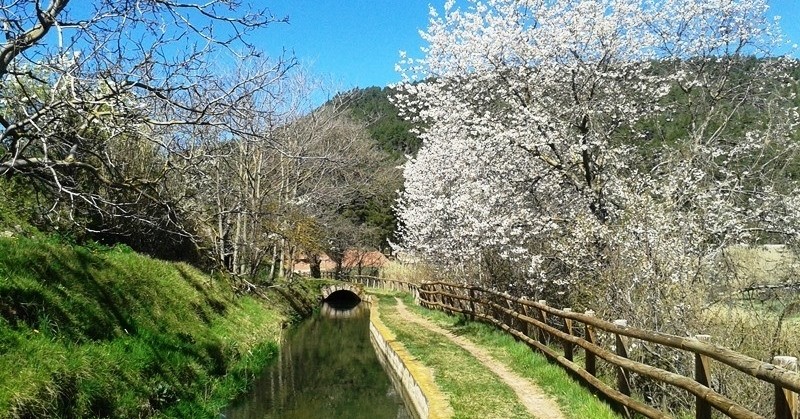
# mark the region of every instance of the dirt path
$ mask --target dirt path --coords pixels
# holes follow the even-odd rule
[[[410,312],[400,299],[397,299],[397,311],[401,318],[406,321],[413,322],[445,337],[468,352],[500,378],[514,391],[521,402],[527,409],[530,414],[539,419],[565,419],[558,405],[538,387],[525,378],[520,376],[495,359],[486,351],[465,338],[458,336],[426,319]]]

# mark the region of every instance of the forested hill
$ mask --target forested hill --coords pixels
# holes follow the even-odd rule
[[[398,110],[391,102],[389,98],[395,91],[389,87],[374,87],[357,88],[338,95],[336,99],[341,100],[345,107],[350,109],[354,117],[366,123],[371,136],[379,145],[383,149],[399,159],[406,155],[414,155],[421,145],[421,140],[411,132],[412,124],[398,116]]]
[[[379,249],[385,252],[389,251],[389,242],[397,227],[397,223],[393,208],[397,198],[397,192],[403,188],[403,181],[399,168],[409,155],[415,155],[421,144],[421,140],[412,132],[412,124],[399,117],[397,109],[388,98],[394,93],[390,87],[357,88],[340,93],[323,106],[338,109],[342,114],[350,116],[360,125],[365,127],[370,138],[387,157],[377,164],[382,168],[374,176],[368,189],[352,197],[351,202],[340,210],[344,227],[339,229],[338,237],[344,237],[356,232],[357,239],[340,245]]]

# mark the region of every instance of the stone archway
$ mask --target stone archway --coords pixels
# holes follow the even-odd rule
[[[337,298],[337,294],[340,297],[352,299],[355,297],[359,300],[363,300],[364,294],[363,287],[358,284],[353,284],[343,283],[339,284],[329,285],[322,288],[321,293],[322,300],[326,301]]]

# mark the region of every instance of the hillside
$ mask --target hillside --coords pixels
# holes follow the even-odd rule
[[[421,145],[421,141],[412,131],[412,124],[400,117],[397,108],[391,102],[389,98],[395,91],[388,87],[378,87],[374,86],[361,89],[354,89],[345,93],[341,97],[356,119],[365,122],[372,138],[383,150],[388,152],[398,159],[402,159],[406,155],[414,155]]]
[[[350,202],[339,210],[340,221],[333,226],[332,230],[337,230],[336,238],[342,242],[339,247],[350,248],[376,249],[385,252],[390,252],[389,241],[397,241],[393,236],[397,228],[397,221],[393,210],[397,197],[397,192],[403,188],[401,165],[405,162],[407,157],[415,154],[421,145],[421,141],[412,131],[413,126],[398,115],[398,109],[390,102],[390,97],[394,92],[390,87],[357,88],[340,94],[323,106],[337,106],[367,130],[370,138],[385,157],[379,164],[380,169],[373,173],[369,181],[369,186],[361,193],[355,195]],[[349,235],[356,238],[346,239]]]
[[[15,237],[6,231],[0,242],[0,417],[145,417],[162,415],[184,417],[215,417],[217,410],[245,387],[248,375],[261,369],[276,352],[281,327],[294,315],[285,299],[275,294],[264,299],[249,296],[236,297],[228,283],[205,275],[185,264],[161,262],[135,253],[126,247],[74,246],[55,239]]]

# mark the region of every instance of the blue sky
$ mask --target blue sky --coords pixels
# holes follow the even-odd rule
[[[418,30],[427,28],[428,8],[429,0],[281,0],[268,3],[270,11],[278,17],[289,15],[289,25],[275,24],[264,32],[264,47],[272,54],[280,53],[282,47],[293,52],[302,63],[311,65],[312,72],[337,81],[345,89],[351,87],[383,86],[398,81],[400,77],[394,70],[401,50],[412,52],[417,56],[422,43]],[[443,0],[435,2],[444,4]]]
[[[269,2],[270,11],[277,16],[289,15],[289,25],[275,24],[263,33],[259,44],[273,55],[279,54],[283,48],[293,52],[302,63],[310,66],[311,72],[333,81],[336,90],[343,90],[353,87],[383,86],[398,81],[400,77],[395,71],[395,65],[399,58],[399,50],[407,51],[411,57],[420,57],[419,49],[423,44],[418,31],[427,27],[429,3],[440,11],[445,0],[279,0]],[[800,0],[770,0],[771,14],[782,16],[781,25],[786,35],[800,45]]]

